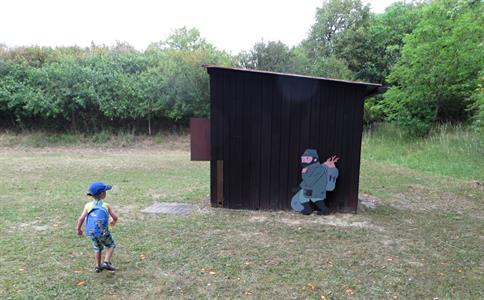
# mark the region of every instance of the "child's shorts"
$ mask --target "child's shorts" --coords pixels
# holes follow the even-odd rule
[[[91,238],[93,247],[95,253],[102,252],[104,248],[104,247],[109,248],[115,248],[116,246],[115,242],[110,233],[108,233],[108,234],[97,237]]]

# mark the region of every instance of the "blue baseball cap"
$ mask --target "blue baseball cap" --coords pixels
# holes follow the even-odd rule
[[[96,182],[92,182],[89,186],[87,194],[89,196],[95,196],[105,191],[113,189],[112,188],[112,186],[99,181],[94,181]]]

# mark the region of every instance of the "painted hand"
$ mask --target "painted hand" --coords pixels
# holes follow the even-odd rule
[[[335,155],[327,159],[324,163],[327,167],[331,168],[335,168],[335,165],[336,163],[340,158]]]

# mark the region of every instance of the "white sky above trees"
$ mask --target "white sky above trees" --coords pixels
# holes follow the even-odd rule
[[[157,0],[3,0],[0,5],[0,44],[5,44],[10,47],[35,45],[48,46],[88,46],[92,43],[112,45],[117,41],[127,42],[140,50],[144,50],[149,43],[163,40],[175,29],[185,26],[199,29],[203,37],[219,49],[230,51],[235,54],[242,50],[248,50],[258,41],[280,40],[290,46],[296,45],[305,38],[314,20],[316,8],[321,6],[323,0],[231,0]],[[370,4],[373,12],[383,12],[385,8],[397,0],[362,0]]]

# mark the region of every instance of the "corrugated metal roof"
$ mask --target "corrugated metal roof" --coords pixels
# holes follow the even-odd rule
[[[215,65],[211,65],[207,64],[201,66],[207,69],[219,69],[239,71],[257,73],[269,74],[283,76],[288,76],[302,78],[321,80],[351,84],[363,85],[366,86],[367,92],[367,96],[368,96],[383,92],[386,88],[380,84],[363,82],[338,79],[329,78],[312,76],[297,74],[268,71],[248,69],[229,67]]]

